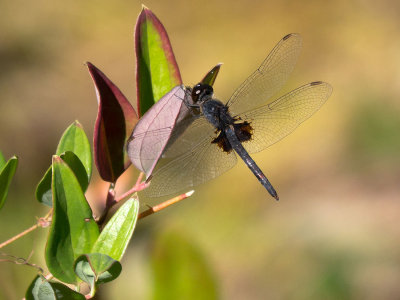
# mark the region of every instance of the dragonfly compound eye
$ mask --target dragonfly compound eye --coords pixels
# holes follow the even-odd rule
[[[212,96],[213,92],[213,88],[209,85],[200,83],[196,85],[195,85],[192,90],[192,98],[194,103],[198,102],[199,100],[201,101],[204,96]]]
[[[210,96],[213,94],[213,88],[209,85],[204,85],[204,94]]]
[[[196,85],[195,85],[192,90],[192,94],[191,95],[194,103],[198,102],[200,94],[201,94],[202,88],[200,83]]]

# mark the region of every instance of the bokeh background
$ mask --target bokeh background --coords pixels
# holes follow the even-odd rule
[[[281,38],[289,32],[300,32],[304,40],[302,55],[282,94],[310,81],[321,80],[331,83],[335,91],[321,110],[288,137],[254,157],[279,192],[281,202],[274,202],[242,162],[219,178],[197,188],[193,197],[139,222],[123,263],[123,272],[117,280],[101,288],[102,299],[151,299],[155,289],[152,270],[159,241],[170,235],[189,243],[206,264],[220,299],[400,299],[400,155],[400,3],[394,0],[324,1],[149,1],[145,3],[159,18],[167,29],[185,85],[195,84],[215,63],[224,62],[215,86],[216,94],[221,99],[227,99],[234,90],[259,64]],[[16,1],[0,1],[0,148],[6,157],[18,154],[20,161],[7,201],[0,214],[0,242],[33,225],[47,210],[34,199],[34,188],[49,165],[63,130],[77,118],[91,139],[97,108],[94,87],[83,62],[91,61],[119,86],[132,103],[136,102],[133,36],[134,26],[142,5],[137,1]],[[21,299],[37,271],[33,267],[0,262],[0,299]],[[30,262],[44,267],[43,252],[47,230],[41,229],[1,250],[6,253],[26,258],[33,252]],[[95,173],[93,187],[87,196],[92,201],[104,196],[106,188]],[[137,172],[131,168],[117,187],[122,191],[135,181]],[[189,262],[176,256],[169,272],[172,278],[180,265]],[[174,243],[160,243],[173,252]],[[177,284],[188,285],[183,278]],[[152,202],[142,199],[142,205]]]

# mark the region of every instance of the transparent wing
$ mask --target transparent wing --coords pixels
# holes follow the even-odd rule
[[[229,100],[227,105],[234,116],[249,109],[257,107],[267,102],[268,99],[279,91],[286,82],[296,63],[300,53],[302,44],[302,37],[298,34],[288,34],[276,45],[261,65],[251,76],[246,79],[234,93]]]
[[[329,84],[322,82],[314,82],[303,86],[281,97],[268,105],[263,106],[259,108],[242,114],[240,117],[243,121],[248,121],[253,129],[252,139],[242,144],[249,153],[259,152],[277,142],[289,134],[303,122],[318,110],[326,101],[332,93],[332,88]]]
[[[158,160],[165,148],[177,120],[182,114],[182,108],[186,108],[183,102],[185,91],[183,86],[175,86],[170,92],[165,95],[145,113],[136,125],[128,142],[127,147],[128,155],[134,165],[140,170],[145,172],[148,177],[154,168]]]
[[[201,141],[215,135],[214,133],[215,131],[214,127],[203,117],[193,116],[182,121],[175,127],[173,131],[163,154],[163,158],[173,158],[183,154],[184,153],[191,150],[193,146],[197,144]]]
[[[140,134],[134,133],[128,141],[127,147],[130,158],[132,159],[151,160],[157,159],[158,151],[154,151],[154,149],[158,149],[162,150],[162,145],[164,145],[172,135],[171,133],[173,130],[172,126],[169,127],[161,128],[153,130],[149,130]]]
[[[153,197],[157,197],[172,194],[196,186],[212,179],[222,174],[230,169],[236,164],[237,160],[234,151],[227,153],[222,151],[217,145],[211,142],[215,137],[214,129],[210,125],[208,132],[208,136],[198,141],[197,144],[192,144],[191,150],[179,156],[154,170],[150,186],[143,192],[146,196]]]

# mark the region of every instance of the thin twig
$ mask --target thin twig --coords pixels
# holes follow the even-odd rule
[[[145,182],[141,182],[144,175],[144,174],[145,173],[141,172],[138,177],[136,184],[129,190],[120,196],[115,199],[115,202],[118,202],[134,193],[142,190],[146,188],[149,184]]]
[[[34,225],[20,233],[4,242],[0,244],[0,249],[9,244],[20,238],[34,230],[38,228],[39,226],[39,224],[36,224]]]
[[[53,278],[54,278],[53,274],[50,273],[46,275],[45,278],[47,281],[52,279]]]
[[[9,262],[21,265],[25,265],[36,268],[40,273],[42,273],[44,272],[42,268],[39,266],[35,264],[31,263],[29,263],[30,258],[32,257],[33,251],[32,251],[28,258],[17,257],[9,254],[3,253],[0,252],[0,255],[6,257],[8,257],[8,259],[0,259],[0,262]]]
[[[0,249],[4,247],[18,239],[33,231],[39,227],[46,227],[49,225],[50,217],[52,212],[52,208],[46,215],[45,217],[41,218],[38,219],[37,224],[34,225],[20,233],[4,242],[0,244]]]
[[[180,201],[191,196],[194,192],[194,190],[185,193],[173,198],[161,203],[146,210],[139,214],[138,219],[141,219],[146,217],[157,212],[166,208],[167,207]]]
[[[137,180],[135,185],[138,186],[141,182],[143,178],[144,174],[145,173],[141,172],[140,173]]]

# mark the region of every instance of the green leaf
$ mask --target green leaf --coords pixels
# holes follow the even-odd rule
[[[120,275],[122,268],[121,264],[107,255],[99,253],[92,253],[79,256],[75,263],[75,272],[79,278],[87,283],[91,286],[91,289],[95,288],[95,284],[99,284],[114,280],[116,278]]]
[[[0,170],[2,170],[2,169],[6,163],[6,161],[1,151],[0,152]]]
[[[67,151],[70,151],[77,155],[81,161],[86,171],[88,182],[90,182],[92,171],[92,158],[90,144],[88,139],[83,129],[81,124],[77,121],[76,121],[68,127],[63,134],[59,142],[56,152],[57,156]]]
[[[87,174],[85,168],[80,160],[77,155],[70,151],[67,151],[60,156],[68,165],[72,170],[77,178],[83,192],[87,190],[88,184],[89,184]],[[52,208],[52,193],[51,188],[52,168],[50,167],[47,171],[44,176],[39,183],[37,187],[35,195],[37,200],[42,203]]]
[[[76,283],[76,277],[74,271],[74,261],[80,254],[89,253],[94,243],[99,235],[99,229],[92,216],[92,212],[87,202],[77,179],[70,167],[58,156],[53,156],[52,173],[53,218],[48,237],[45,254],[46,261],[48,268],[53,275],[60,280],[69,283]]]
[[[14,156],[8,160],[5,164],[0,162],[3,165],[2,168],[0,166],[0,210],[4,204],[6,198],[8,194],[9,187],[11,183],[11,181],[15,173],[16,169],[18,165],[18,157]],[[4,162],[4,158],[2,154],[0,156],[1,156],[0,160]]]
[[[215,82],[216,78],[219,72],[220,68],[222,64],[220,63],[215,66],[205,75],[201,81],[201,83],[210,85],[212,87]]]
[[[47,206],[52,207],[52,192],[51,188],[52,174],[52,167],[50,166],[41,180],[37,186],[35,193],[35,196],[38,201]]]
[[[83,192],[85,192],[89,184],[87,174],[84,166],[78,156],[74,153],[70,151],[66,151],[66,152],[60,155],[61,159],[69,166],[75,175],[80,185]]]
[[[167,33],[164,27],[157,17],[147,8],[143,7],[136,24],[135,33],[135,47],[137,66],[136,78],[137,82],[137,87],[138,111],[139,115],[143,115],[150,107],[174,87],[178,85],[182,84],[182,80]]]
[[[66,286],[60,283],[52,282],[47,281],[43,276],[39,275],[34,278],[31,284],[28,288],[25,295],[25,300],[56,300],[60,299],[71,300],[84,300],[85,296],[72,290]]]
[[[57,155],[61,155],[63,160],[72,168],[79,181],[83,191],[86,191],[91,177],[92,167],[92,160],[90,146],[88,139],[81,125],[78,121],[76,121],[68,127],[63,134],[59,142],[56,152]],[[37,186],[35,193],[36,200],[52,208],[51,175],[51,167],[46,172]],[[63,156],[62,153],[71,152],[74,154],[69,153]]]
[[[129,243],[135,227],[139,210],[139,200],[134,196],[121,206],[109,221],[104,228],[93,247],[91,253],[103,253],[118,261],[120,261]]]
[[[151,259],[153,275],[153,299],[157,300],[176,299],[218,299],[217,288],[213,273],[206,262],[204,257],[200,251],[191,241],[176,233],[170,232],[162,235],[158,237],[153,247],[153,251]]]

